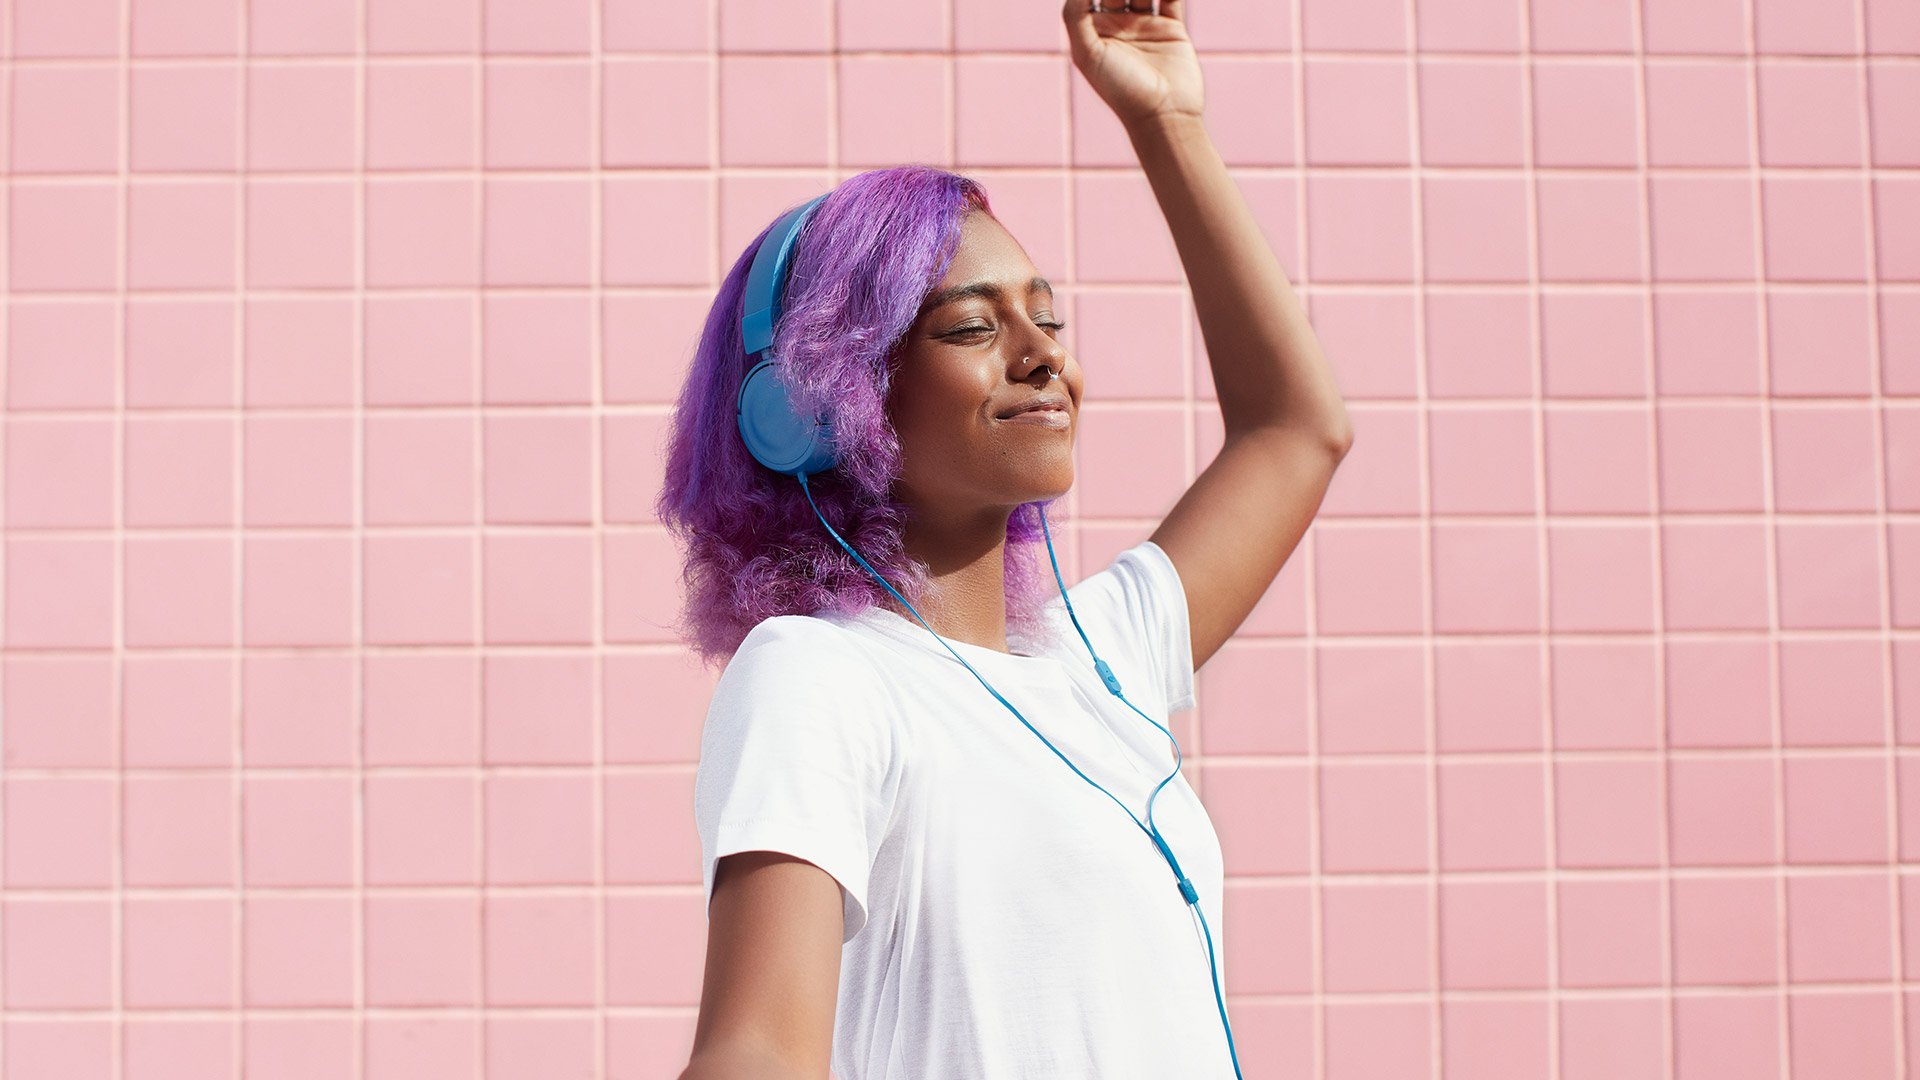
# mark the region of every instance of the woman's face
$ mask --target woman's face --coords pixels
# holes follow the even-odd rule
[[[965,217],[958,250],[945,277],[929,295],[901,348],[887,406],[902,448],[900,496],[911,507],[936,507],[961,514],[978,507],[1015,505],[1064,495],[1074,481],[1073,449],[1083,384],[1082,371],[1057,339],[1058,316],[1054,297],[1017,241],[988,213],[975,210]],[[1008,411],[1043,397],[1059,400],[1065,412],[1049,423],[1046,411],[1028,413],[1024,419],[1006,419]]]

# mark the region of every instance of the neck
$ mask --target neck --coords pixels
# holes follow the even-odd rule
[[[963,514],[945,513],[913,505],[903,541],[907,553],[928,566],[929,591],[925,602],[915,604],[920,616],[940,637],[1008,653],[1005,598],[1005,546],[1010,507],[989,507]],[[889,595],[886,603],[903,617],[919,622]]]

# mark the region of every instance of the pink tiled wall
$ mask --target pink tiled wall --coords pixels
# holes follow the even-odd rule
[[[773,214],[864,168],[920,160],[970,172],[1062,294],[1089,386],[1066,561],[1082,574],[1146,535],[1220,443],[1218,412],[1173,245],[1119,126],[1071,65],[1052,0],[250,0],[11,0],[4,24],[4,725],[0,1071],[17,1080],[671,1078],[689,1051],[706,937],[690,792],[709,679],[670,635],[678,578],[672,543],[649,514],[666,415],[718,275]],[[1226,848],[1229,1003],[1246,1075],[1271,1080],[1891,1080],[1919,1047],[1920,861],[1920,6],[1885,0],[1187,0],[1217,143],[1311,312],[1359,431],[1314,529],[1238,637],[1201,672],[1200,705],[1174,728]]]

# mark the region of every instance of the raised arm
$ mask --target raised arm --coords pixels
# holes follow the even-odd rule
[[[1351,423],[1306,314],[1202,122],[1202,91],[1198,62],[1184,25],[1184,1],[1164,0],[1157,15],[1142,10],[1126,14],[1092,14],[1086,0],[1067,0],[1063,11],[1076,65],[1124,124],[1166,220],[1188,279],[1216,387],[1224,428],[1224,445],[1151,535],[1178,569],[1188,598],[1194,665],[1202,666],[1243,622],[1304,536],[1352,439]]]

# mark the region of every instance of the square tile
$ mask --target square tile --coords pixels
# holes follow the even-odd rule
[[[1749,51],[1746,43],[1748,20],[1745,4],[1738,0],[1644,0],[1642,13],[1645,48],[1648,54],[1719,54],[1741,56]]]
[[[1406,177],[1310,174],[1307,180],[1307,235],[1309,272],[1315,281],[1404,283],[1414,281],[1412,182]]]
[[[1649,166],[1745,167],[1751,164],[1754,112],[1747,67],[1739,63],[1649,59],[1644,68]]]
[[[1879,689],[1884,683],[1885,665],[1877,643],[1864,637],[1841,638],[1797,638],[1779,642],[1781,741],[1786,746],[1823,747],[1880,747],[1885,743],[1884,714]]]
[[[1404,59],[1309,59],[1305,65],[1306,141],[1307,162],[1312,165],[1408,165],[1411,161],[1411,124],[1409,109],[1412,69]]]
[[[1437,768],[1440,867],[1445,871],[1543,870],[1547,862],[1547,799],[1541,759],[1522,756],[1509,760],[1481,762],[1439,761]]]
[[[644,60],[601,60],[601,167],[710,167],[715,158],[712,146],[716,89],[713,60],[704,56],[661,56]],[[852,86],[847,86],[850,98],[865,98]],[[658,102],[674,102],[674,109],[657,108]],[[841,127],[846,127],[844,110]]]
[[[1345,883],[1329,880],[1321,888],[1326,987],[1331,994],[1431,991],[1428,958],[1433,945],[1428,927],[1433,900],[1429,886],[1417,883]]]
[[[1755,0],[1753,14],[1757,52],[1761,54],[1816,54],[1851,55],[1857,53],[1859,32],[1854,7],[1834,5],[1807,5],[1784,0]]]
[[[1862,126],[1858,122],[1865,90],[1863,69],[1854,61],[1763,61],[1757,64],[1760,164],[1770,167],[1861,167],[1865,161]]]
[[[1869,244],[1865,213],[1866,185],[1840,177],[1771,175],[1761,179],[1767,278],[1773,281],[1865,281]],[[1883,225],[1887,217],[1877,219]]]
[[[475,124],[482,89],[477,64],[467,60],[439,61],[371,60],[365,67],[365,111],[366,169],[373,170],[473,169],[478,163],[480,135]],[[615,85],[620,66],[610,62],[607,67],[607,83]]]
[[[1536,350],[1533,339],[1530,293],[1519,289],[1453,290],[1442,288],[1427,291],[1424,296],[1428,393],[1435,398],[1526,398],[1534,394]]]
[[[1876,981],[1893,977],[1892,914],[1885,873],[1840,872],[1819,876],[1790,876],[1786,879],[1788,975],[1796,983]]]
[[[1708,396],[1757,396],[1761,388],[1761,296],[1754,288],[1701,288],[1660,286],[1653,291],[1657,393],[1665,397]]]
[[[1655,411],[1661,468],[1661,509],[1670,513],[1725,513],[1729,511],[1761,511],[1766,503],[1761,465],[1764,417],[1758,405],[1662,404]]]
[[[1659,868],[1662,863],[1663,800],[1661,760],[1651,754],[1623,760],[1561,760],[1554,764],[1555,854],[1560,868]],[[1643,950],[1638,958],[1621,955],[1615,958],[1634,973],[1629,982],[1636,985],[1659,985],[1658,949],[1645,939],[1635,942]],[[1657,935],[1657,916],[1650,910],[1641,931]],[[1588,972],[1594,979],[1621,978],[1627,974],[1616,968],[1606,973]],[[1615,985],[1619,982],[1591,982],[1586,985]],[[1633,939],[1628,936],[1617,942],[1624,947]]]
[[[1428,418],[1432,508],[1436,514],[1532,514],[1538,504],[1535,489],[1540,452],[1533,409],[1519,406],[1459,407],[1433,411]]]
[[[1532,643],[1441,639],[1434,643],[1436,748],[1443,753],[1521,751],[1538,750],[1545,746],[1542,717],[1547,715],[1542,658]]]
[[[1687,521],[1679,518],[1662,524],[1661,539],[1663,618],[1667,630],[1767,630],[1770,624],[1769,603],[1770,588],[1764,527],[1755,522]]]
[[[1547,537],[1550,572],[1550,624],[1555,632],[1651,632],[1654,628],[1654,537],[1650,526],[1630,522],[1624,523],[1549,523]]]
[[[1774,762],[1760,757],[1726,758],[1692,756],[1673,759],[1668,766],[1670,859],[1674,867],[1775,865],[1774,833],[1780,798],[1774,789]]]
[[[1532,272],[1525,180],[1519,177],[1495,178],[1452,176],[1428,176],[1421,183],[1425,279],[1434,282],[1525,283]]]
[[[1530,0],[1530,33],[1532,49],[1538,53],[1628,53],[1634,50],[1634,4],[1629,0]]]
[[[1758,276],[1758,239],[1754,234],[1754,201],[1759,197],[1751,181],[1743,177],[1700,175],[1654,175],[1648,179],[1653,271],[1656,281],[1751,281]]]
[[[1662,986],[1663,884],[1657,878],[1563,879],[1558,882],[1559,952],[1559,981],[1562,986],[1590,988],[1658,987]]]
[[[1535,163],[1545,167],[1598,167],[1631,168],[1639,165],[1641,143],[1637,102],[1640,72],[1636,65],[1616,62],[1579,62],[1543,60],[1532,64]]]
[[[1775,879],[1758,876],[1702,876],[1677,877],[1671,882],[1674,982],[1686,986],[1769,983],[1777,977],[1781,937]]]
[[[1536,525],[1497,522],[1471,523],[1436,523],[1432,528],[1434,631],[1441,633],[1533,633],[1541,628],[1539,604],[1543,584],[1540,578],[1540,542]]]
[[[1429,748],[1427,706],[1424,701],[1425,663],[1417,648],[1396,644],[1350,643],[1340,648],[1322,648],[1314,660],[1318,701],[1318,749],[1323,754],[1421,754]]]
[[[1324,873],[1426,872],[1432,864],[1429,852],[1428,767],[1416,764],[1329,760],[1321,764],[1319,778],[1321,844],[1320,869]]]
[[[1878,527],[1865,521],[1803,521],[1785,518],[1776,522],[1776,554],[1780,578],[1779,626],[1786,629],[1865,629],[1879,626],[1879,601],[1887,589],[1876,552]]]
[[[1419,52],[1520,53],[1524,39],[1523,23],[1524,0],[1429,0],[1416,6],[1417,45]]]
[[[1786,861],[1792,865],[1854,864],[1884,860],[1891,841],[1887,823],[1890,798],[1884,759],[1875,752],[1855,756],[1810,758],[1789,756],[1785,762]]]
[[[1756,637],[1743,639],[1709,640],[1668,639],[1666,646],[1668,740],[1674,747],[1764,747],[1772,745],[1771,716],[1770,645]],[[1738,557],[1752,562],[1752,555],[1742,553]]]
[[[1869,292],[1853,289],[1800,290],[1783,288],[1768,290],[1767,303],[1769,384],[1772,394],[1783,397],[1869,397],[1872,393],[1872,349],[1869,339],[1874,316]]]
[[[1654,750],[1664,743],[1657,727],[1658,699],[1655,650],[1649,640],[1562,640],[1549,645],[1548,658],[1551,668],[1551,718],[1553,746],[1562,750]]]
[[[123,996],[129,1009],[235,1009],[239,998],[235,941],[239,938],[239,903],[234,897],[200,897],[136,896],[123,899]],[[131,1028],[126,1032],[128,1056],[133,1057],[139,1038]],[[182,1029],[198,1025],[190,1021],[180,1025]]]
[[[1421,162],[1433,166],[1495,166],[1518,167],[1525,162],[1527,135],[1524,122],[1525,69],[1518,61],[1489,59],[1445,60],[1428,58],[1418,61]]]
[[[1440,884],[1440,970],[1443,989],[1508,990],[1543,989],[1548,983],[1547,902],[1545,880],[1442,880]]]
[[[1306,298],[1311,322],[1327,354],[1344,397],[1352,404],[1365,399],[1411,399],[1416,393],[1419,352],[1419,323],[1412,291],[1403,288],[1360,292],[1316,292]],[[1092,335],[1091,327],[1082,334]]]
[[[1639,282],[1646,279],[1644,238],[1650,229],[1641,180],[1635,177],[1570,173],[1539,175],[1536,180],[1538,211],[1539,276],[1545,281],[1610,282]],[[1655,242],[1655,273],[1661,269],[1659,242],[1665,239],[1660,212],[1663,208],[1656,196],[1652,225]],[[1703,238],[1701,243],[1725,244],[1732,229]],[[1716,257],[1730,258],[1716,248]]]
[[[1554,399],[1611,398],[1645,399],[1649,393],[1647,356],[1649,333],[1646,302],[1637,290],[1586,290],[1574,291],[1549,291],[1540,296],[1543,394]]]
[[[1651,419],[1643,408],[1549,408],[1544,416],[1546,505],[1550,514],[1649,514],[1654,510]]]
[[[1786,512],[1874,512],[1878,501],[1875,479],[1872,411],[1864,404],[1779,405],[1772,410],[1772,437],[1775,509]]]
[[[1418,528],[1398,523],[1339,524],[1328,522],[1316,526],[1325,543],[1317,545],[1314,568],[1318,633],[1341,635],[1419,633],[1422,628],[1423,562]]]

